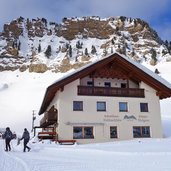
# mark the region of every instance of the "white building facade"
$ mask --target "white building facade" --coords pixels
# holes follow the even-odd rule
[[[45,114],[40,124],[43,127],[54,126],[56,131],[56,139],[61,140],[76,140],[79,144],[90,143],[107,142],[121,140],[125,140],[137,138],[162,138],[162,129],[159,99],[170,97],[171,93],[170,84],[159,78],[153,73],[148,74],[146,68],[144,71],[139,65],[124,57],[117,54],[114,54],[110,56],[81,69],[49,86],[46,92],[39,114]],[[49,121],[48,122],[47,115],[56,115],[56,119]],[[56,112],[49,112],[53,110]]]

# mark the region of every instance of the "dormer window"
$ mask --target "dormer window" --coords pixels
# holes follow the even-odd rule
[[[87,81],[87,86],[93,86],[93,82],[91,81]]]
[[[127,84],[125,83],[121,83],[121,88],[127,88]]]
[[[104,82],[104,86],[107,87],[111,87],[111,82]]]

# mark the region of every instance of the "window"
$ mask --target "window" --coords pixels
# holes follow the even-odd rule
[[[93,127],[73,127],[73,138],[76,139],[93,139],[94,138],[93,131]]]
[[[111,87],[111,83],[109,82],[105,82],[104,85],[106,87]]]
[[[118,137],[117,134],[117,127],[115,126],[111,126],[110,129],[110,138],[117,138]]]
[[[119,111],[122,112],[128,112],[128,107],[127,102],[119,102]]]
[[[121,83],[121,88],[126,88],[127,86],[127,84],[125,83]]]
[[[73,138],[78,139],[83,137],[83,132],[82,127],[74,127],[73,130]]]
[[[89,86],[93,86],[93,82],[91,81],[87,81],[87,85]]]
[[[140,103],[140,111],[143,112],[148,112],[148,103]]]
[[[106,102],[97,102],[97,111],[106,111]]]
[[[150,137],[150,127],[149,126],[145,126],[141,127],[135,126],[137,127],[133,127],[133,137],[135,138],[139,138]]]
[[[83,111],[83,102],[81,101],[73,101],[73,111]]]

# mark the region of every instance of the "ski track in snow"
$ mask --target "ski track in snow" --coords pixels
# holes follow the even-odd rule
[[[0,148],[0,171],[126,171],[153,171],[151,170],[160,171],[171,171],[171,164],[170,160],[171,156],[171,150],[167,151],[163,149],[160,151],[141,151],[137,152],[136,150],[131,151],[126,151],[116,150],[111,148],[111,150],[106,150],[103,146],[103,149],[99,149],[101,146],[94,146],[93,149],[91,145],[89,146],[83,146],[79,145],[73,146],[63,146],[51,144],[52,145],[40,144],[28,144],[32,148],[30,152],[23,153],[23,148],[22,144],[16,147],[15,140],[12,140],[12,152],[4,152],[4,143],[3,139],[0,143],[2,148]],[[114,148],[125,147],[123,146],[117,146],[117,143],[113,145]]]
[[[5,146],[5,142],[2,142],[1,140],[0,145],[1,143],[0,154],[0,170],[3,171],[19,171],[17,170],[29,171],[27,165],[24,161],[19,158],[12,155],[13,151],[13,147],[12,146],[12,151],[8,152],[7,152],[4,150]]]

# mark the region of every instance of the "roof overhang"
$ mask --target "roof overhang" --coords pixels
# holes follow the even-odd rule
[[[140,80],[144,82],[148,85],[155,89],[160,99],[171,97],[171,84],[169,83],[165,80],[145,67],[129,58],[124,56],[122,56],[116,53],[91,63],[69,74],[68,74],[49,86],[46,90],[42,104],[39,111],[39,115],[45,112],[50,103],[53,99],[55,95],[58,90],[63,90],[64,86],[79,78],[82,78],[94,72],[98,69],[112,62],[122,67],[124,67],[125,71],[127,72],[129,77],[131,78],[131,77],[137,80]]]

